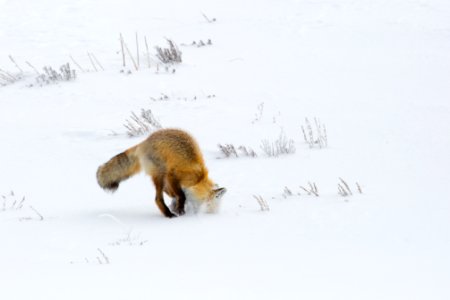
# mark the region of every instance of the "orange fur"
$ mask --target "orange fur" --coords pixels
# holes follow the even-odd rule
[[[175,216],[165,205],[162,193],[166,193],[177,200],[175,210],[180,215],[184,213],[184,206],[186,198],[184,190],[189,191],[198,202],[212,200],[215,195],[214,183],[209,178],[200,149],[196,141],[186,132],[176,129],[163,129],[153,133],[143,142],[117,155],[97,169],[97,179],[100,186],[105,189],[115,191],[119,186],[120,182],[143,170],[152,178],[156,191],[156,203],[163,214],[167,217]]]

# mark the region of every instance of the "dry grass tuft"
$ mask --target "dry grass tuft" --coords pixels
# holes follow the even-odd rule
[[[254,157],[252,158],[258,157],[256,153],[252,148],[248,147],[242,145],[236,148],[233,144],[218,144],[218,146],[221,152],[224,156],[225,158],[236,157]]]
[[[262,141],[261,146],[262,151],[268,156],[271,157],[277,157],[281,155],[287,154],[291,154],[295,153],[296,150],[294,140],[290,139],[288,139],[283,131],[282,131],[277,139],[273,142],[266,139]]]
[[[314,183],[308,182],[308,186],[306,187],[301,186],[299,187],[307,193],[307,195],[313,195],[317,197],[319,197],[319,192],[316,183]]]
[[[158,46],[155,47],[157,52],[156,56],[162,63],[167,64],[172,64],[181,63],[182,61],[182,53],[173,41],[169,39],[166,39],[168,43],[169,47],[167,48],[162,48]]]
[[[253,195],[253,196],[256,200],[260,207],[260,210],[263,211],[270,211],[270,208],[267,202],[262,196],[258,195]]]
[[[327,133],[325,125],[321,123],[318,118],[314,118],[314,128],[308,118],[305,118],[305,125],[301,126],[302,131],[305,142],[309,145],[310,148],[318,147],[319,149],[324,148],[328,146]]]

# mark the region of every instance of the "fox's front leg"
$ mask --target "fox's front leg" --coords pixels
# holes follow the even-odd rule
[[[170,174],[168,177],[168,185],[169,183],[171,193],[174,194],[176,201],[174,210],[178,215],[182,215],[185,214],[185,206],[186,198],[185,194],[182,189],[178,179],[173,175],[175,174]]]
[[[174,193],[170,190],[167,181],[164,186],[164,193],[165,193],[171,198],[169,208],[171,211],[175,211],[177,203],[177,199]]]

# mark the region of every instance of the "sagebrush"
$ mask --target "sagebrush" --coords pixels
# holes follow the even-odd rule
[[[158,129],[162,128],[161,124],[153,114],[151,109],[141,109],[139,116],[133,111],[129,119],[125,121],[124,127],[128,130],[127,131],[128,136],[133,137],[139,136],[150,133]]]
[[[46,85],[63,81],[68,81],[75,80],[77,75],[75,70],[71,68],[69,63],[67,63],[60,66],[59,71],[54,70],[51,66],[47,66],[43,68],[44,73],[42,73],[36,77],[36,83],[39,85]]]

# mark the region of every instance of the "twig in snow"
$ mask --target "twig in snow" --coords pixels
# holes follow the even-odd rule
[[[136,45],[137,61],[137,65],[139,69],[140,66],[140,62],[139,47],[138,37],[138,33],[136,31],[135,35],[136,39]]]
[[[98,72],[97,68],[96,67],[92,57],[91,56],[89,52],[87,54],[92,65],[96,73],[97,72]]]
[[[70,55],[71,56],[69,56],[73,63],[84,73],[85,73],[85,70],[76,62],[74,58]]]
[[[10,83],[13,83],[19,80],[20,78],[21,77],[16,77],[10,73],[4,70],[0,69],[0,75],[2,79]]]
[[[150,56],[149,49],[146,36],[144,36],[144,38],[146,49],[146,53],[148,64],[149,69],[151,67],[150,60]]]
[[[17,207],[16,206],[16,210],[22,209],[23,205],[25,201],[25,195],[19,203]]]
[[[289,197],[293,195],[292,191],[291,191],[286,185],[283,191],[283,195],[282,193],[283,198],[285,198]]]
[[[255,123],[261,120],[263,114],[264,106],[264,102],[260,102],[262,103],[258,104],[257,108],[258,112],[255,114],[255,118],[252,122],[252,124],[256,124]]]
[[[260,207],[261,211],[269,211],[270,209],[268,204],[262,196],[258,195],[253,195],[253,196],[256,200]]]
[[[1,195],[1,197],[3,200],[2,207],[1,211],[12,210],[18,210],[22,209],[25,201],[25,197],[24,195],[20,201],[19,201],[15,195],[13,190],[7,195]]]
[[[349,195],[352,195],[352,192],[349,186],[346,181],[341,178],[339,178],[341,182],[343,185],[343,186]]]
[[[30,209],[34,211],[39,218],[40,221],[43,221],[44,219],[44,218],[34,207],[30,205],[30,207],[29,205]]]
[[[131,227],[130,230],[127,231],[125,237],[117,239],[115,242],[111,243],[110,244],[110,245],[115,246],[119,246],[123,244],[125,244],[131,246],[136,246],[134,245],[143,246],[146,242],[147,244],[148,240],[143,240],[141,239],[139,234],[137,234],[133,235],[133,230]]]
[[[8,78],[4,76],[4,75],[0,73],[0,84],[1,86],[5,86],[11,83],[13,82]]]
[[[353,195],[353,194],[349,186],[346,181],[339,177],[340,183],[338,183],[338,192],[341,196],[345,197]],[[360,183],[356,183],[357,188],[360,193],[362,193],[362,190],[359,184]]]
[[[92,57],[96,63],[103,71],[105,70],[96,57],[92,52],[91,55]]]
[[[14,59],[10,54],[9,56],[10,60],[12,61],[20,72],[21,73],[23,73],[23,71],[18,65]]]
[[[109,259],[105,254],[100,248],[97,248],[98,251],[101,255],[105,263],[106,264],[110,264],[110,260]],[[101,259],[97,257],[99,261],[100,264],[102,264],[102,263]]]
[[[138,66],[133,56],[126,43],[123,40],[123,44],[130,58],[131,59],[136,70],[136,71],[138,70]]]
[[[206,16],[207,15],[202,12],[202,16],[205,18],[208,23],[211,23],[216,22],[216,18],[211,19]]]
[[[338,184],[338,191],[339,195],[341,195],[343,197],[349,196],[348,192],[345,189],[341,184]]]
[[[37,75],[40,75],[38,71],[30,62],[26,61],[26,64],[35,71]]]
[[[121,50],[122,54],[123,66],[124,67],[126,66],[125,55],[124,46],[124,42],[122,34],[120,32],[120,36]]]
[[[357,182],[356,181],[356,185],[359,193],[362,194],[362,192],[363,194],[362,189],[359,183]]]

